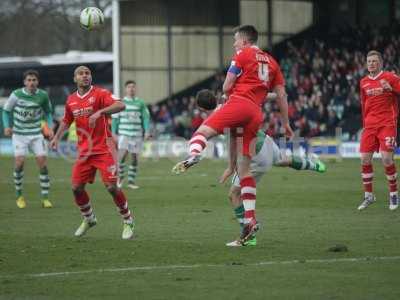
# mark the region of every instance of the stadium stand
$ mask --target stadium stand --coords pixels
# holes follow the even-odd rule
[[[350,26],[342,28],[328,35],[317,35],[311,31],[308,36],[294,37],[284,42],[272,51],[279,61],[286,80],[289,104],[289,114],[292,127],[303,137],[310,138],[316,136],[334,136],[337,127],[342,127],[343,140],[351,141],[357,140],[361,122],[358,89],[358,83],[365,71],[364,57],[368,50],[375,49],[382,51],[386,69],[398,73],[400,62],[400,38],[396,33],[399,29],[399,23],[390,27],[373,28],[368,26],[355,28]],[[194,106],[194,92],[204,86],[204,82],[196,87],[189,89],[187,94],[150,106],[153,123],[153,130],[155,134],[167,136],[175,135],[187,138],[199,125],[204,117]],[[264,106],[265,116],[265,129],[271,136],[278,137],[280,132],[279,111],[274,102],[268,103]],[[222,85],[224,78],[223,72],[218,72],[213,79],[207,82],[206,87],[211,88],[220,98]]]

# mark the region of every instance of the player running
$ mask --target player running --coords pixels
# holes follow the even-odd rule
[[[323,173],[327,170],[325,165],[315,154],[311,159],[293,155],[293,156],[282,155],[282,152],[273,140],[260,129],[257,134],[256,149],[256,155],[252,157],[250,168],[252,174],[255,180],[258,184],[264,174],[268,172],[273,166],[288,167],[297,170],[309,170]],[[229,198],[233,208],[236,217],[240,225],[240,231],[242,232],[244,228],[244,207],[241,198],[240,180],[236,171],[232,178],[232,185],[229,192]],[[215,96],[210,90],[200,90],[196,97],[196,102],[199,109],[210,115],[217,106],[217,101]],[[240,238],[226,244],[226,246],[234,247],[243,246],[255,246],[257,243],[256,236],[254,233],[247,241],[242,242]],[[223,183],[228,179],[230,171],[226,170],[219,181]],[[276,99],[276,94],[270,92],[267,97],[269,101]]]
[[[49,199],[49,194],[50,182],[47,165],[47,157],[48,151],[46,142],[42,130],[42,125],[43,119],[47,122],[47,126],[46,138],[52,138],[53,134],[52,127],[53,123],[52,116],[52,107],[47,92],[38,88],[39,80],[39,73],[35,70],[27,70],[23,75],[24,83],[24,87],[13,91],[4,105],[2,115],[4,132],[5,136],[12,136],[12,142],[15,160],[14,171],[14,184],[17,198],[16,203],[19,208],[26,208],[26,202],[23,193],[24,161],[30,149],[36,157],[36,162],[39,168],[39,178],[40,182],[42,207],[47,208],[52,208],[52,204]],[[11,129],[11,114],[13,122]]]
[[[73,121],[75,121],[78,138],[78,156],[72,171],[72,189],[76,204],[79,208],[84,219],[82,223],[76,231],[75,236],[79,237],[84,235],[90,228],[96,225],[97,221],[90,202],[89,196],[85,190],[85,184],[94,182],[96,170],[100,171],[102,179],[108,191],[112,197],[124,222],[122,236],[123,239],[129,239],[133,237],[134,225],[133,217],[128,207],[128,203],[123,192],[116,185],[117,178],[116,174],[117,170],[116,161],[113,156],[116,152],[108,122],[111,114],[116,113],[124,109],[125,105],[111,94],[108,90],[98,87],[92,85],[92,77],[90,69],[85,66],[78,66],[74,72],[74,81],[77,85],[77,91],[70,95],[66,101],[64,117],[50,145],[53,149],[57,149],[60,138]]]
[[[367,53],[367,67],[369,75],[362,78],[360,82],[360,94],[363,122],[363,130],[361,138],[360,147],[362,171],[361,172],[364,189],[364,201],[359,205],[358,210],[363,210],[376,201],[376,197],[373,193],[373,173],[372,160],[374,152],[381,152],[382,160],[389,187],[389,209],[393,210],[397,209],[399,200],[398,196],[396,167],[393,160],[394,150],[396,146],[398,107],[398,96],[400,93],[400,77],[390,72],[383,71],[383,60],[380,52],[374,50]]]
[[[131,80],[130,80],[125,83],[125,91],[126,95],[122,100],[126,107],[124,111],[113,115],[112,120],[112,133],[118,135],[118,159],[119,163],[118,176],[118,188],[122,187],[125,174],[125,161],[128,151],[131,155],[131,165],[129,165],[128,174],[128,187],[132,189],[140,188],[135,183],[137,175],[138,163],[138,157],[143,145],[143,136],[146,141],[149,137],[149,121],[150,115],[143,99],[136,96],[136,82]]]
[[[241,242],[246,242],[258,228],[255,214],[256,192],[256,183],[250,171],[251,157],[255,154],[254,141],[258,130],[262,124],[263,118],[261,107],[266,97],[268,91],[275,91],[278,97],[277,102],[281,110],[284,127],[288,136],[293,135],[288,119],[288,107],[284,85],[284,79],[278,64],[270,55],[259,49],[256,45],[258,34],[257,30],[251,25],[244,25],[235,29],[234,42],[235,54],[223,85],[223,92],[230,97],[223,107],[211,115],[199,128],[193,135],[189,143],[190,156],[185,160],[179,163],[173,168],[173,172],[178,173],[183,172],[200,161],[201,153],[205,149],[208,139],[219,134],[223,134],[226,129],[230,130],[232,136],[230,146],[230,176],[236,168],[240,177],[241,197],[244,207],[244,222],[245,226],[241,238]]]

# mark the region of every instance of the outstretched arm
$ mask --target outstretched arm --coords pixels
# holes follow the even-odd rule
[[[125,105],[123,102],[119,101],[114,101],[114,103],[106,107],[101,109],[98,111],[96,111],[102,115],[109,115],[120,112],[121,111],[125,109]]]
[[[231,134],[229,136],[229,157],[228,166],[223,173],[220,179],[220,183],[224,183],[234,172],[236,168],[237,162],[237,147],[236,143],[237,143],[236,137]]]
[[[274,92],[277,94],[277,103],[280,109],[281,114],[282,124],[284,126],[285,130],[285,134],[288,138],[292,138],[294,134],[291,128],[289,123],[288,110],[287,94],[283,85],[278,85],[274,88]]]
[[[237,74],[233,71],[229,71],[232,69],[228,70],[225,80],[223,84],[223,93],[227,95],[229,95],[229,94],[235,83],[237,78]]]
[[[64,133],[65,130],[68,129],[71,124],[74,120],[74,117],[72,112],[67,104],[65,106],[64,116],[60,124],[56,133],[50,142],[50,148],[56,150],[58,147],[58,143]]]
[[[67,130],[69,128],[70,124],[65,123],[65,121],[61,121],[57,131],[54,136],[52,140],[50,141],[50,145],[49,145],[51,149],[56,150],[58,147],[59,140],[60,140],[66,129]]]
[[[105,115],[109,115],[120,112],[121,111],[125,109],[125,105],[123,102],[119,101],[115,101],[110,105],[105,107],[97,111],[89,117],[89,127],[94,129],[96,121],[100,116]]]

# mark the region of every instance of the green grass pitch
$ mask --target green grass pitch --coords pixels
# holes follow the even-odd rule
[[[49,211],[40,207],[38,176],[34,161],[30,158],[26,164],[24,192],[28,205],[24,210],[16,208],[12,176],[12,158],[0,158],[0,299],[274,299],[400,299],[400,210],[392,212],[388,209],[387,186],[380,163],[376,160],[374,187],[379,201],[361,213],[356,210],[361,200],[361,183],[358,160],[328,163],[328,172],[322,175],[306,171],[276,168],[264,177],[257,190],[257,217],[262,224],[257,247],[227,248],[224,244],[238,236],[238,227],[226,196],[229,187],[218,185],[217,179],[224,169],[225,162],[207,160],[180,176],[171,175],[170,170],[175,160],[142,161],[139,171],[139,190],[125,190],[136,217],[136,240],[125,241],[121,239],[122,223],[111,199],[98,178],[88,189],[98,220],[98,225],[81,238],[74,238],[73,233],[82,220],[72,200],[69,181],[72,164],[60,159],[50,159],[49,166],[51,181],[51,199],[55,207]],[[348,252],[329,252],[328,248],[341,243],[348,247]]]

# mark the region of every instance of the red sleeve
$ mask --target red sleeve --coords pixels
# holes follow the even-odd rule
[[[390,82],[389,82],[392,87],[393,91],[394,92],[399,95],[400,93],[400,77],[393,73],[391,73],[390,80]]]
[[[359,89],[360,97],[360,101],[362,113],[361,118],[362,116],[362,124],[364,128],[364,118],[365,120],[364,111],[365,95],[363,90],[362,87],[362,83],[360,80]]]
[[[100,109],[107,107],[111,105],[117,100],[120,100],[109,91],[105,89],[104,88],[101,92],[100,105]]]
[[[244,51],[238,51],[234,56],[232,60],[232,64],[236,67],[242,70],[243,70],[244,65],[246,64],[246,59],[247,61],[246,55]]]
[[[74,118],[71,110],[68,104],[68,101],[65,105],[64,115],[63,119],[63,123],[67,124],[66,125],[70,126],[70,125],[74,120]]]
[[[275,75],[272,80],[271,85],[271,89],[274,89],[276,86],[281,85],[285,86],[285,82],[284,77],[278,64],[276,63],[275,62],[276,66],[276,70]]]

